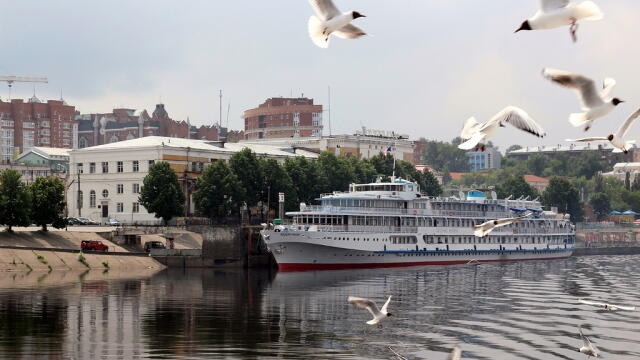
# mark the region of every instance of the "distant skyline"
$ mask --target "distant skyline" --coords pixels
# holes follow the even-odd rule
[[[313,12],[306,0],[257,1],[153,0],[94,2],[67,0],[61,2],[23,0],[17,1],[1,0],[0,75],[47,76],[50,84],[36,84],[36,94],[42,99],[59,99],[61,90],[66,101],[83,113],[108,112],[117,107],[152,110],[160,100],[175,120],[190,118],[192,125],[215,124],[219,118],[218,90],[223,89],[223,126],[230,102],[229,128],[243,129],[242,111],[257,106],[269,97],[306,95],[328,108],[327,89],[331,85],[332,133],[353,133],[362,126],[410,134],[414,140],[420,137],[449,141],[458,135],[464,121],[473,115],[482,123],[509,104],[524,108],[550,134],[541,140],[513,128],[504,129],[491,140],[503,150],[510,145],[562,144],[565,138],[583,137],[584,131],[567,123],[569,113],[581,111],[575,94],[542,78],[541,71],[544,67],[564,69],[588,75],[600,83],[607,76],[619,81],[612,94],[626,101],[613,114],[596,121],[589,135],[602,136],[615,131],[640,105],[640,73],[636,69],[640,51],[635,45],[640,35],[636,22],[640,2],[629,0],[596,0],[605,14],[604,20],[580,22],[577,44],[572,44],[568,29],[513,33],[520,23],[538,10],[539,0],[495,0],[481,4],[474,0],[335,0],[340,10],[356,10],[368,16],[353,22],[372,35],[355,40],[332,39],[329,49],[320,49],[309,40],[305,23]],[[31,84],[14,84],[11,97],[28,99],[34,90]],[[6,100],[8,93],[6,84],[0,82],[0,98]],[[630,130],[630,139],[640,136],[640,124]],[[327,115],[323,123],[328,134]]]

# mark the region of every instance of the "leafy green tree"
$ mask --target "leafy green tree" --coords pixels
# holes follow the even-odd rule
[[[375,167],[368,161],[364,160],[360,160],[355,157],[347,157],[347,161],[353,169],[355,173],[356,180],[354,181],[357,183],[370,183],[375,181],[377,173]]]
[[[607,194],[603,193],[598,193],[591,197],[589,202],[592,207],[597,219],[602,220],[606,218],[611,211],[611,205],[610,200]]]
[[[524,177],[520,176],[513,176],[506,179],[496,187],[496,192],[499,198],[503,199],[512,196],[515,198],[525,197],[529,196],[529,199],[533,199],[539,196],[538,191],[524,180]]]
[[[162,218],[165,226],[170,219],[184,213],[184,206],[185,198],[176,174],[171,168],[168,162],[162,161],[154,164],[150,167],[149,172],[144,178],[142,189],[140,190],[139,201],[150,213],[154,213],[156,218]]]
[[[518,150],[522,149],[522,146],[520,145],[515,144],[510,146],[509,146],[506,151],[506,153],[507,153]]]
[[[281,192],[285,194],[285,210],[294,210],[297,206],[297,195],[296,195],[292,180],[284,168],[274,159],[264,159],[261,164],[265,183],[263,187],[264,190],[261,198],[264,204],[269,204],[270,209],[277,210],[278,208],[278,194]]]
[[[322,172],[319,163],[315,161],[311,161],[303,157],[297,157],[293,158],[289,158],[285,160],[284,168],[292,180],[295,188],[295,193],[297,196],[297,203],[301,202],[310,203],[322,193],[327,186],[327,182],[326,178]]]
[[[16,171],[12,169],[7,169],[2,172],[0,176],[0,222],[8,227],[7,231],[12,232],[14,226],[26,226],[30,225],[31,200],[30,195],[23,183],[20,181],[21,175]]]
[[[231,156],[229,162],[229,166],[232,172],[237,176],[241,183],[241,187],[245,189],[245,196],[242,200],[250,207],[255,206],[260,201],[264,185],[264,176],[262,173],[262,167],[260,161],[257,156],[252,150],[246,148]]]
[[[31,218],[34,223],[42,228],[42,231],[47,231],[47,224],[51,224],[55,228],[63,228],[66,224],[66,220],[62,217],[66,204],[64,196],[65,188],[64,184],[57,178],[49,177],[50,178],[38,177],[28,188],[31,198]]]
[[[444,170],[443,171],[443,176],[442,181],[444,185],[446,185],[450,183],[453,180],[450,173],[448,166],[445,166]]]
[[[542,196],[543,204],[546,206],[556,206],[560,212],[569,213],[572,221],[577,222],[582,221],[583,217],[583,210],[582,205],[579,199],[579,194],[577,189],[573,186],[569,180],[558,177],[553,177],[550,181]]]
[[[321,170],[327,180],[327,186],[322,192],[342,191],[346,191],[351,183],[355,182],[356,178],[355,171],[349,164],[345,157],[342,156],[338,157],[333,152],[323,151],[317,159]]]
[[[576,159],[570,163],[573,164],[573,174],[571,175],[578,177],[583,176],[590,179],[596,174],[605,170],[606,166],[598,153],[594,152],[587,152],[583,154],[577,159]]]
[[[369,162],[374,168],[377,174],[380,175],[391,176],[393,172],[394,168],[394,160],[392,154],[385,154],[381,153],[376,155],[365,161]]]
[[[640,190],[640,176],[637,174],[635,174],[631,187],[631,190],[635,192]]]
[[[549,160],[547,156],[543,155],[534,155],[527,160],[527,167],[529,172],[537,176],[542,176],[544,171],[549,165]]]
[[[225,217],[233,213],[237,213],[245,196],[244,191],[239,180],[235,174],[231,172],[228,166],[223,161],[216,161],[207,167],[197,182],[196,190],[193,195],[195,206],[198,212],[210,218],[214,218]]]
[[[435,169],[441,171],[447,166],[450,171],[457,172],[465,172],[469,171],[469,162],[465,151],[458,149],[459,140],[454,139],[453,143],[449,143],[438,141],[429,141],[424,148],[422,155],[424,162],[428,164]]]
[[[420,175],[420,179],[419,183],[422,191],[430,196],[438,196],[442,194],[443,190],[435,176],[428,170],[424,170]]]

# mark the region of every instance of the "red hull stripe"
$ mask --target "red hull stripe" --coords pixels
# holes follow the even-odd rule
[[[382,263],[340,264],[325,264],[293,263],[284,263],[278,264],[279,271],[285,272],[292,271],[328,270],[356,269],[371,268],[407,267],[413,266],[432,265],[449,265],[466,264],[470,262],[509,262],[535,260],[550,260],[567,258],[570,256],[563,256],[561,257],[535,258],[527,259],[492,260],[464,260],[442,261],[409,262],[395,263]]]

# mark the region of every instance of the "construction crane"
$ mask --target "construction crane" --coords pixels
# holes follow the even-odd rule
[[[11,76],[0,76],[0,81],[8,82],[7,83],[9,88],[9,103],[11,100],[11,89],[14,82],[31,82],[48,83],[48,79],[43,77],[31,77]]]

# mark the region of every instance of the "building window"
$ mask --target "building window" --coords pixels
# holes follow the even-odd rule
[[[113,135],[112,137],[111,135],[110,142],[111,143],[118,142],[119,140],[117,136]]]
[[[79,140],[79,145],[78,143],[79,148],[84,148],[88,146],[88,142],[86,138],[85,137],[81,137]]]
[[[117,164],[117,171],[118,173],[122,173],[123,171],[123,161],[118,161]]]
[[[33,129],[34,127],[34,123],[32,122],[23,122],[23,128],[28,128]]]
[[[40,124],[41,127],[48,127],[46,128],[50,127],[50,125],[49,121],[41,121]]]
[[[96,171],[96,164],[93,162],[90,163],[90,168],[89,170],[91,174],[94,174]]]
[[[96,206],[96,192],[93,190],[91,190],[90,193],[90,208],[95,208]]]
[[[71,132],[69,131],[63,131],[63,137],[71,137]]]
[[[119,194],[123,194],[124,190],[124,185],[122,184],[117,184],[117,193]]]
[[[134,194],[138,194],[139,192],[139,185],[138,183],[134,183],[132,187],[132,191]]]
[[[154,166],[155,161],[153,160],[149,160],[148,163],[149,169],[153,164]]]
[[[50,139],[47,137],[43,137],[45,138],[41,138],[40,141],[43,144],[48,144],[50,143]]]
[[[78,191],[77,208],[80,209],[82,208],[83,202],[83,193],[82,191]]]
[[[135,160],[134,162],[133,160],[133,172],[138,172],[139,170],[139,161]]]
[[[10,120],[2,120],[2,126],[11,127],[15,126],[14,125],[14,122]]]
[[[107,162],[102,162],[102,173],[108,173],[109,171],[109,163]]]
[[[134,213],[138,213],[139,211],[139,203],[135,202],[132,205],[132,212]]]
[[[79,174],[83,174],[83,163],[77,163],[77,173]]]
[[[117,206],[117,211],[118,213],[122,213],[124,211],[123,207],[124,209],[123,203],[118,203],[116,204]]]
[[[102,192],[103,199],[104,198],[108,198],[109,194],[109,191],[106,189],[105,188]]]

